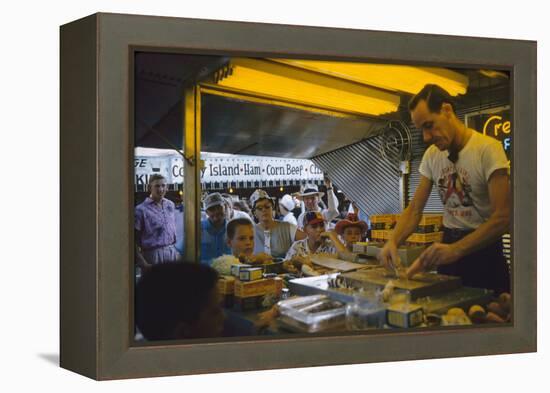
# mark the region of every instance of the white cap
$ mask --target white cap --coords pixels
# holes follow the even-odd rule
[[[290,195],[286,194],[279,200],[279,204],[283,206],[286,210],[291,211],[295,208],[295,203],[293,199]]]

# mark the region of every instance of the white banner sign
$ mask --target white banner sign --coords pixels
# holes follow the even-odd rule
[[[312,161],[304,159],[282,159],[270,157],[226,155],[211,153],[201,153],[203,164],[201,171],[201,183],[228,182],[282,181],[286,180],[309,181],[322,180],[323,176],[322,172]],[[163,175],[170,184],[183,184],[184,168],[182,156],[170,153],[164,155],[157,153],[153,155],[142,155],[143,151],[136,151],[134,163],[136,185],[146,185],[150,175],[156,173]]]

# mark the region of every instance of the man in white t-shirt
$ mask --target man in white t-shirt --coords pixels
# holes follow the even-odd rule
[[[444,206],[443,228],[444,234],[443,243],[435,243],[426,249],[407,271],[408,278],[419,272],[436,268],[439,273],[460,276],[464,285],[491,289],[498,293],[509,291],[510,284],[509,273],[502,251],[501,235],[509,231],[509,165],[502,146],[498,141],[466,127],[456,116],[453,99],[447,92],[437,85],[426,85],[409,103],[412,120],[417,128],[422,131],[425,143],[431,144],[424,154],[420,167],[421,181],[410,204],[403,212],[390,239],[379,254],[379,258],[389,269],[398,265],[397,248],[416,229],[434,184]]]

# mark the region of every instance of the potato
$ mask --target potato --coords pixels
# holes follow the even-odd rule
[[[486,320],[487,322],[498,323],[504,323],[505,321],[505,320],[496,314],[492,312],[488,312],[486,316]]]
[[[501,318],[504,319],[507,317],[508,313],[503,309],[499,303],[495,302],[492,302],[487,305],[487,310],[497,315]]]
[[[511,295],[508,293],[503,293],[499,295],[498,301],[501,307],[506,313],[510,313],[512,304]]]

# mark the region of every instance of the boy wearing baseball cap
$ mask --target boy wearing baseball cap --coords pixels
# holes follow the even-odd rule
[[[335,232],[331,231],[326,231],[326,222],[321,212],[313,211],[315,212],[307,212],[304,217],[304,228],[307,238],[302,240],[295,241],[287,253],[285,259],[289,260],[296,256],[301,257],[307,257],[312,254],[321,254],[319,253],[336,254],[338,251],[345,252],[345,247],[339,240]]]

